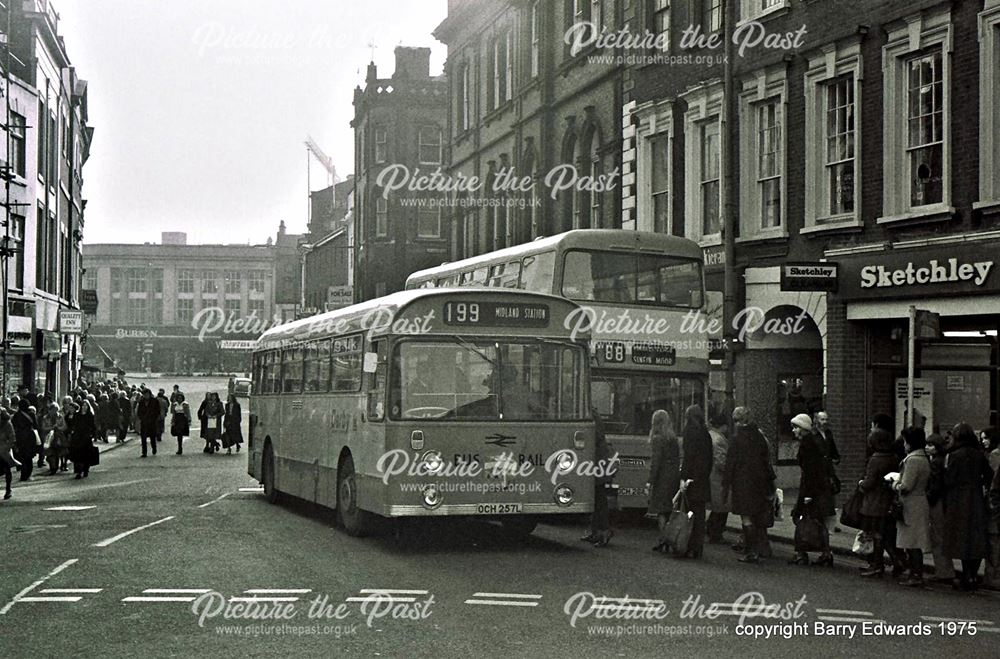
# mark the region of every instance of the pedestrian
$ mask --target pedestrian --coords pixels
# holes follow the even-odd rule
[[[859,489],[864,493],[861,511],[862,519],[862,529],[873,537],[873,549],[867,568],[860,573],[862,577],[882,577],[884,573],[884,554],[888,550],[893,559],[894,566],[902,563],[896,559],[894,540],[891,545],[886,541],[895,535],[895,522],[889,514],[894,495],[891,485],[885,480],[885,476],[896,469],[899,463],[891,434],[884,426],[884,421],[879,417],[873,420],[872,429],[868,438],[868,449],[870,456],[867,460],[864,477],[858,484]]]
[[[11,421],[15,432],[16,456],[20,464],[20,481],[29,481],[33,470],[35,457],[38,449],[39,439],[36,418],[30,411],[30,402],[15,395],[12,400],[17,399],[17,412],[12,417]]]
[[[729,502],[723,488],[729,445],[729,441],[723,431],[724,422],[717,418],[710,418],[708,430],[712,440],[713,456],[712,474],[710,478],[711,488],[711,508],[706,525],[707,540],[711,544],[721,544],[724,540],[723,536],[730,509]]]
[[[118,394],[119,418],[119,425],[117,443],[124,443],[126,439],[129,427],[132,411],[131,403],[126,392],[120,390]]]
[[[706,426],[702,408],[698,405],[691,405],[685,411],[685,423],[682,435],[681,479],[690,512],[693,513],[693,524],[685,557],[697,559],[702,558],[705,535],[706,505],[711,498],[711,477],[713,461],[713,448],[711,436]]]
[[[71,408],[71,413],[67,418],[67,425],[69,432],[69,457],[74,465],[75,480],[89,476],[89,469],[92,464],[93,439],[96,427],[94,415],[87,400],[83,400],[78,409],[74,402]]]
[[[985,493],[993,477],[987,459],[979,446],[973,429],[967,423],[959,423],[952,430],[953,446],[948,455],[944,478],[945,553],[949,558],[962,561],[962,576],[956,587],[964,591],[976,590],[977,576],[981,561],[989,556],[988,515]]]
[[[12,498],[12,485],[13,469],[20,467],[20,463],[13,454],[16,446],[15,432],[11,422],[11,418],[6,409],[0,408],[0,473],[4,475],[5,487],[4,501]]]
[[[733,412],[735,432],[727,454],[723,488],[726,497],[730,502],[731,512],[740,516],[744,536],[743,549],[745,553],[739,560],[748,563],[759,563],[761,557],[768,554],[767,539],[767,528],[772,514],[775,476],[770,463],[770,455],[767,441],[754,423],[750,422],[750,411],[745,407],[736,407]]]
[[[219,400],[218,395],[212,392],[207,392],[203,401],[198,410],[198,415],[201,422],[201,436],[206,442],[204,452],[211,454],[220,449],[219,440],[221,432],[221,421],[225,413],[224,408]]]
[[[930,507],[927,495],[927,489],[931,476],[930,460],[925,450],[926,442],[924,430],[916,427],[911,427],[904,430],[902,434],[907,451],[907,456],[902,463],[900,479],[893,486],[899,497],[903,512],[903,520],[896,520],[897,532],[896,547],[907,554],[909,569],[909,577],[899,583],[904,586],[913,587],[923,587],[924,554],[932,549],[930,537]]]
[[[241,430],[242,419],[242,410],[235,394],[230,394],[224,408],[224,424],[223,445],[227,450],[227,454],[232,454],[232,447],[235,446],[238,453],[243,442],[242,429]]]
[[[157,393],[156,400],[160,408],[160,414],[157,425],[157,434],[155,440],[157,442],[161,442],[165,427],[166,419],[170,409],[170,403],[168,398],[166,397],[164,389],[160,388]]]
[[[660,536],[658,544],[653,547],[654,551],[665,553],[669,550],[669,544],[666,538],[666,532],[673,506],[673,500],[679,488],[680,480],[680,448],[678,439],[672,427],[672,421],[667,411],[659,409],[652,414],[650,432],[651,461],[649,481],[647,487],[649,494],[648,513],[657,515]]]
[[[798,498],[792,512],[792,520],[814,519],[823,524],[823,531],[820,535],[821,542],[820,555],[814,564],[818,566],[833,566],[833,558],[829,543],[829,532],[825,520],[834,514],[834,498],[832,482],[832,466],[827,456],[827,449],[823,441],[813,430],[812,421],[808,414],[797,414],[791,420],[792,432],[799,444],[797,458],[800,469],[800,477]],[[801,565],[809,565],[808,552],[796,546],[796,552],[790,563]]]
[[[190,408],[182,393],[178,393],[172,405],[171,428],[171,435],[175,437],[177,441],[177,455],[182,455],[183,443],[183,437],[190,435],[191,415]]]
[[[935,568],[933,582],[953,583],[955,576],[953,561],[944,554],[945,519],[943,498],[944,490],[944,475],[947,452],[946,439],[941,435],[939,426],[935,424],[925,449],[930,459],[931,476],[928,483],[927,496],[929,507],[929,525],[931,548]]]
[[[64,460],[68,460],[68,438],[66,433],[67,427],[62,413],[58,404],[54,402],[50,402],[45,412],[39,420],[40,429],[44,433],[45,455],[49,468],[49,475],[54,475],[60,468]]]
[[[108,435],[113,431],[117,432],[120,426],[120,410],[115,400],[111,399],[110,395],[106,393],[102,393],[98,402],[98,431],[101,438],[104,443],[109,443]]]
[[[988,462],[992,471],[995,472],[1000,468],[1000,435],[994,426],[989,426],[981,431],[980,436],[983,448],[987,455]]]
[[[184,395],[181,391],[179,385],[175,384],[173,387],[172,392],[170,396],[170,403],[183,402],[184,400]]]
[[[581,541],[593,543],[595,547],[606,547],[615,533],[610,527],[610,514],[607,493],[607,486],[611,483],[616,466],[611,464],[611,458],[609,448],[607,444],[603,421],[599,412],[594,408],[592,415],[595,425],[595,462],[600,470],[600,475],[594,478],[594,510],[591,516],[590,534],[581,538]]]
[[[987,573],[987,585],[996,589],[1000,584],[1000,470],[995,470],[990,491],[990,504],[991,512],[989,529],[990,533],[990,568]]]
[[[160,414],[160,406],[153,396],[151,390],[143,389],[142,395],[137,406],[137,413],[141,443],[141,457],[147,457],[147,439],[152,447],[152,454],[156,456],[157,450],[155,438]]]

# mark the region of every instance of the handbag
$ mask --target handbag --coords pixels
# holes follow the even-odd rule
[[[857,555],[864,556],[870,556],[874,550],[874,541],[872,535],[864,531],[859,531],[856,536],[852,545],[852,552]]]
[[[674,499],[674,508],[664,532],[664,540],[672,549],[676,553],[684,553],[687,549],[693,524],[692,515],[687,509],[686,497],[682,491]]]
[[[825,550],[828,546],[824,539],[827,533],[825,524],[811,516],[806,515],[799,518],[795,529],[794,544],[796,552],[821,551]]]
[[[100,464],[100,452],[98,446],[91,444],[88,449],[88,462],[90,466],[96,466]]]
[[[905,516],[903,504],[897,493],[894,497],[889,507],[889,516],[896,521],[905,524]]]
[[[861,512],[864,498],[864,494],[858,489],[848,498],[843,507],[840,518],[841,525],[852,528],[861,529],[863,525],[863,516]]]

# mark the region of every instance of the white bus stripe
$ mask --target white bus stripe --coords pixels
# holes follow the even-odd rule
[[[94,544],[93,547],[106,547],[117,541],[140,531],[168,521],[174,518],[174,516],[169,516],[164,518],[136,528],[122,533]]]
[[[13,606],[16,602],[49,579],[62,571],[79,560],[75,558],[66,561],[41,578],[30,585],[21,591],[9,602],[2,608],[0,608],[0,615],[5,615]]]

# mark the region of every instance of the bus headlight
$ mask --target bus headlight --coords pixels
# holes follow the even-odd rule
[[[440,472],[444,466],[443,460],[437,451],[429,451],[423,455],[421,461],[421,473],[429,475],[434,475]]]
[[[557,504],[561,506],[567,506],[572,504],[574,496],[573,488],[566,484],[558,484],[554,491],[554,499]]]
[[[429,509],[433,509],[439,506],[442,501],[442,497],[438,489],[435,485],[429,485],[422,489],[422,502],[424,506]]]
[[[564,474],[571,472],[577,463],[575,451],[563,450],[557,455],[556,466],[558,472]]]

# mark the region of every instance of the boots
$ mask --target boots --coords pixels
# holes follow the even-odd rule
[[[753,526],[743,526],[744,544],[746,552],[743,556],[738,559],[739,562],[754,564],[760,563],[760,558],[758,552],[759,542],[757,536],[758,530]]]
[[[924,587],[923,570],[923,552],[919,549],[911,549],[907,551],[909,567],[909,577],[901,581],[900,585],[908,587]]]

